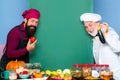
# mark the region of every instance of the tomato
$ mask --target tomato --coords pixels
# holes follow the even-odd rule
[[[21,74],[28,74],[28,71],[23,71],[21,72],[19,73]]]
[[[37,41],[36,40],[36,39],[33,35],[32,37],[30,37],[31,42]]]
[[[23,74],[23,72],[20,72],[20,74]]]
[[[28,71],[23,71],[23,74],[28,74]]]

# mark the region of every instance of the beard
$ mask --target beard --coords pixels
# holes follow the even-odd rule
[[[95,37],[97,35],[98,31],[96,29],[95,31],[91,33],[92,32],[87,32],[93,37]]]
[[[33,37],[36,31],[36,26],[30,25],[28,26],[27,24],[25,28],[26,33],[28,36],[28,38],[32,37],[32,35]]]
[[[93,37],[97,36],[98,32],[97,28],[99,27],[96,27],[92,33],[92,31],[90,32],[91,31],[87,32]]]

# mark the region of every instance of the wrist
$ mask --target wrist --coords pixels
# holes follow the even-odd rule
[[[29,53],[30,49],[27,47],[26,48],[26,49]]]

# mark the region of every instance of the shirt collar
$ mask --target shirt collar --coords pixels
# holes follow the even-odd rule
[[[23,21],[20,25],[20,30],[25,32],[24,22]]]

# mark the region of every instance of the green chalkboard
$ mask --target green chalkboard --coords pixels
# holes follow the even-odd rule
[[[36,47],[36,49],[30,53],[30,59],[31,63],[38,62],[40,62],[43,70],[49,69],[52,70],[68,68],[72,68],[72,65],[76,63],[82,63],[80,64],[87,63],[93,63],[92,46],[92,42],[90,38],[86,32],[84,28],[82,23],[80,21],[79,17],[82,13],[87,12],[92,12],[93,10],[93,0],[29,0],[29,4],[30,8],[35,8],[40,10],[41,14],[41,15],[38,28],[37,31],[36,36],[38,40]]]

